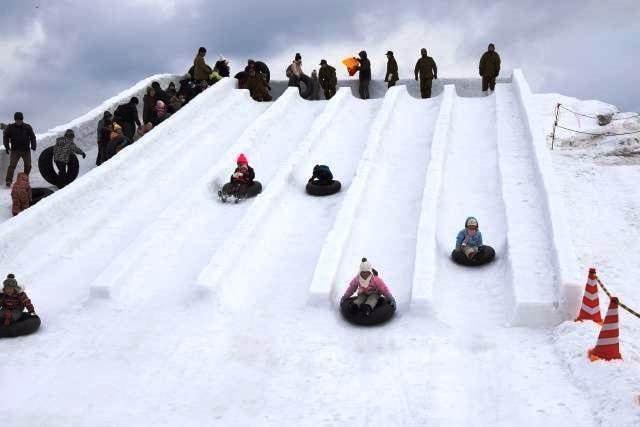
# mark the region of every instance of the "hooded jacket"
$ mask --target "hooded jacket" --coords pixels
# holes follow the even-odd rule
[[[385,74],[385,82],[396,82],[399,80],[398,73],[398,66],[394,56],[390,55],[388,57],[386,76]]]
[[[420,78],[421,80],[437,78],[437,66],[433,58],[426,54],[422,54],[421,58],[417,62],[414,71],[416,79]]]

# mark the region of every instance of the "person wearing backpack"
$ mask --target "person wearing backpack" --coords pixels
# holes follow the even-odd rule
[[[323,89],[325,99],[329,100],[335,95],[336,91],[337,82],[336,69],[328,64],[326,60],[322,59],[320,63],[319,80],[320,87]]]

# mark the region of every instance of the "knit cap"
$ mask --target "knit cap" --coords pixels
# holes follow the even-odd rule
[[[372,267],[370,263],[367,259],[368,258],[362,258],[361,264],[360,265],[359,272],[367,271],[368,272],[372,272]]]
[[[3,282],[3,286],[5,287],[19,289],[19,286],[14,274],[10,273],[11,274],[8,274],[6,279]]]
[[[468,217],[466,221],[465,222],[465,228],[472,226],[478,227],[478,222],[476,218],[474,217]]]
[[[237,158],[237,164],[239,165],[243,164],[248,165],[248,160],[244,154],[242,152]]]

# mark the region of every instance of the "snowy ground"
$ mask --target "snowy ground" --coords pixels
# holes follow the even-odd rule
[[[560,243],[552,241],[544,169],[538,165],[514,83],[499,84],[494,96],[470,99],[446,90],[433,100],[416,100],[402,85],[385,93],[384,98],[363,102],[342,88],[331,101],[305,102],[291,88],[271,104],[257,104],[226,80],[203,94],[146,138],[27,212],[0,225],[0,263],[23,280],[45,324],[37,335],[2,342],[1,380],[13,390],[10,404],[0,406],[0,417],[12,426],[153,425],[201,424],[206,425],[425,425],[486,426],[637,425],[640,421],[637,397],[640,320],[622,315],[622,363],[588,363],[585,353],[598,336],[594,325],[569,323],[547,328],[550,307],[557,303],[562,265],[554,254]],[[638,165],[604,163],[592,148],[572,146],[553,152],[555,175],[570,212],[571,242],[582,269],[595,264],[604,280],[627,304],[640,308],[640,299],[632,281],[640,271],[631,254],[638,253]],[[368,256],[395,294],[400,308],[395,320],[383,328],[355,328],[340,319],[335,303],[363,256]],[[452,265],[447,256],[467,214],[478,216],[485,240],[499,252],[496,263],[473,271]],[[215,200],[214,189],[228,178],[237,152],[246,152],[265,190],[258,198],[236,205],[223,205]],[[314,163],[329,163],[344,190],[327,198],[308,197],[303,190]],[[415,265],[431,273],[430,312],[413,306]],[[547,127],[557,95],[535,95],[535,109]],[[426,203],[433,201],[437,214],[426,219],[434,236],[420,235]],[[423,253],[425,237],[436,242],[433,254]],[[326,271],[329,278],[321,288],[311,286]],[[307,305],[310,295],[321,296],[319,304]],[[436,175],[442,178],[430,191],[429,180]]]

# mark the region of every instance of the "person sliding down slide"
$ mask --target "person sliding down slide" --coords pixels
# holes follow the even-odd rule
[[[393,308],[395,308],[395,300],[383,280],[379,276],[374,275],[374,271],[371,265],[366,258],[363,258],[359,269],[359,274],[352,279],[341,300],[341,305],[346,301],[357,291],[357,296],[350,302],[349,309],[354,314],[361,310],[366,317],[370,316],[376,307],[381,296],[385,297]]]
[[[482,235],[479,230],[477,218],[472,217],[468,217],[465,222],[465,228],[458,233],[456,240],[456,249],[452,252],[451,256],[454,262],[464,265],[473,266],[478,266],[492,261],[495,256],[495,252],[492,247],[483,245]]]
[[[257,181],[255,181],[255,171],[249,166],[248,161],[245,155],[241,153],[237,159],[237,166],[228,183],[223,186],[221,190],[218,191],[218,195],[223,202],[226,202],[228,197],[234,197],[236,202],[247,197],[253,197],[260,193],[262,189],[262,185]]]

